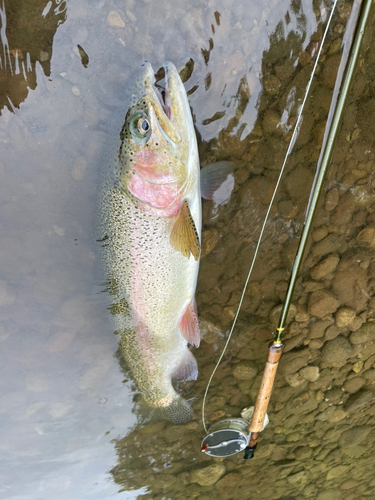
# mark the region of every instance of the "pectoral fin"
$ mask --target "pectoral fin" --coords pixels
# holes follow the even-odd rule
[[[198,260],[200,252],[200,246],[198,233],[192,216],[189,207],[188,200],[184,200],[182,207],[173,227],[170,236],[170,243],[174,249],[182,253],[185,257],[190,258],[190,253],[192,254],[195,260]]]
[[[200,332],[195,303],[195,301],[189,304],[181,320],[180,326],[180,330],[184,338],[192,345],[199,348],[200,340]]]
[[[173,379],[188,381],[192,380],[196,380],[198,375],[198,369],[197,362],[193,354],[192,354],[187,347],[185,353],[179,365],[175,370],[172,376]]]

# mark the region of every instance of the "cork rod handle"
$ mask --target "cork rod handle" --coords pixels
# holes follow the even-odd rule
[[[260,432],[263,426],[263,422],[266,414],[271,394],[279,361],[283,348],[283,344],[279,343],[276,344],[272,343],[269,347],[268,352],[268,356],[260,388],[258,394],[251,422],[249,427],[249,431],[256,434]]]

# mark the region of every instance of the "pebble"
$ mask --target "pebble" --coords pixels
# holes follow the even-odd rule
[[[257,374],[258,373],[258,369],[255,363],[250,361],[240,361],[240,362],[236,364],[233,370],[233,376],[238,380],[250,380],[254,378]]]
[[[280,126],[280,115],[276,112],[272,110],[267,109],[264,114],[262,126],[263,127],[263,131],[267,134],[282,134],[282,129]]]
[[[340,408],[338,409],[334,409],[336,410],[332,413],[328,419],[328,422],[331,423],[336,423],[340,421],[348,416],[346,412]]]
[[[336,81],[336,78],[338,69],[341,59],[341,55],[337,54],[336,54],[332,56],[326,61],[323,71],[323,77],[326,84],[329,88],[333,89]]]
[[[288,384],[292,387],[297,387],[303,384],[306,380],[299,375],[299,373],[293,373],[285,376],[285,379]]]
[[[346,362],[348,358],[352,355],[352,348],[350,343],[345,337],[339,336],[333,340],[327,341],[324,345],[322,349],[322,355],[321,359],[325,366],[343,366]]]
[[[220,238],[220,234],[218,230],[214,229],[208,229],[202,232],[202,239],[201,258],[203,258],[207,255],[214,249]]]
[[[163,488],[161,489],[169,488],[176,482],[177,478],[174,476],[170,474],[158,474],[154,479],[151,484],[157,488]]]
[[[350,338],[350,342],[354,345],[365,343],[371,340],[375,340],[375,323],[366,322],[356,331],[351,333]]]
[[[353,372],[358,373],[362,370],[364,363],[363,361],[356,361],[352,366],[352,368]]]
[[[281,84],[280,80],[274,75],[270,75],[266,76],[263,82],[263,87],[266,93],[267,93],[273,96],[277,95],[278,92]]]
[[[215,486],[219,493],[223,495],[227,495],[230,494],[233,489],[239,480],[240,480],[241,476],[240,474],[235,472],[231,472],[218,481]]]
[[[191,482],[196,483],[202,486],[210,486],[216,483],[219,479],[226,471],[226,467],[221,463],[214,463],[204,468],[196,469],[191,471]]]
[[[321,318],[336,311],[340,303],[334,294],[326,290],[322,289],[311,294],[308,305],[308,309],[310,314],[319,318]]]
[[[107,17],[107,24],[110,26],[114,27],[123,28],[125,27],[125,23],[118,11],[110,11]]]
[[[308,338],[311,339],[318,338],[322,338],[324,335],[324,333],[331,324],[332,326],[332,320],[317,320],[309,324],[309,333]]]
[[[287,406],[287,411],[296,414],[307,413],[317,408],[318,402],[315,397],[315,393],[312,391],[306,391],[293,398],[293,397],[288,401]]]
[[[321,492],[317,495],[316,500],[342,500],[341,492],[335,489],[323,489],[325,490]]]
[[[370,390],[362,389],[361,390],[350,396],[346,401],[344,405],[344,410],[348,412],[352,412],[357,410],[361,408],[370,402],[374,396]]]
[[[310,274],[313,280],[318,280],[326,276],[335,270],[338,264],[340,259],[337,254],[330,254],[313,266],[310,270]]]
[[[352,394],[358,392],[360,388],[361,389],[365,382],[363,378],[361,377],[354,377],[349,379],[344,382],[343,387],[346,391]]]
[[[319,367],[315,366],[308,366],[299,370],[299,373],[302,378],[308,381],[313,382],[317,380],[318,379],[320,375],[319,371]]]
[[[342,432],[339,438],[338,443],[340,447],[355,446],[363,442],[367,437],[370,432],[371,432],[372,428],[371,426],[354,426],[347,430]]]
[[[346,307],[344,307],[337,310],[335,317],[335,323],[338,328],[341,328],[346,326],[351,323],[354,319],[356,315],[356,313],[353,309]]]
[[[271,324],[275,327],[277,326],[283,306],[280,304],[272,309],[270,312],[269,317]],[[291,322],[295,316],[297,312],[297,308],[294,304],[290,304],[289,309],[287,316],[286,321],[287,324]]]
[[[78,157],[75,162],[73,168],[71,172],[71,174],[74,179],[79,181],[83,179],[84,177],[87,166],[87,160],[83,157]]]
[[[359,246],[367,248],[374,248],[375,246],[375,227],[373,226],[368,226],[358,233],[357,238],[357,242]]]
[[[320,226],[312,231],[312,239],[316,242],[317,242],[323,239],[327,236],[328,232],[328,228],[325,226]]]
[[[288,352],[282,355],[279,365],[279,370],[283,375],[287,375],[292,374],[298,371],[307,364],[309,357],[309,349],[304,349],[299,351],[293,352]]]
[[[335,189],[332,189],[327,192],[325,200],[325,204],[324,206],[325,210],[329,212],[335,209],[339,201],[339,191]]]

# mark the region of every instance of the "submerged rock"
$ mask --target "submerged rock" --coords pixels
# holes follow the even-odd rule
[[[225,466],[221,463],[214,463],[204,468],[193,470],[191,473],[191,482],[195,482],[202,486],[210,486],[216,483],[219,479],[225,472],[226,470]]]

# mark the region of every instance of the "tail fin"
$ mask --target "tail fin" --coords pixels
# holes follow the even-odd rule
[[[179,425],[187,423],[193,420],[193,410],[188,402],[178,394],[175,395],[177,396],[173,399],[171,404],[167,406],[157,407],[152,407],[142,400],[139,406],[139,411],[146,420],[155,421],[166,421],[175,425]]]

